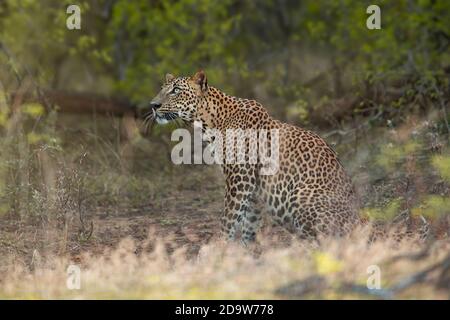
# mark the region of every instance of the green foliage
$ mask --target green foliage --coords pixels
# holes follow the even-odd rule
[[[416,207],[412,211],[413,214],[417,216],[421,216],[420,215],[434,219],[442,217],[446,215],[450,215],[450,197],[447,195],[427,195],[423,201]],[[450,183],[450,156],[446,155],[436,155],[431,160],[431,164],[435,167],[446,183]]]
[[[399,212],[399,211],[401,204],[401,200],[403,199],[398,198],[391,201],[383,207],[381,208],[367,208],[363,209],[362,214],[363,216],[367,217],[371,220],[376,221],[392,221],[392,220]]]
[[[450,183],[450,156],[444,156],[441,155],[433,157],[432,161],[432,165],[436,168],[441,176],[449,183]]]
[[[382,146],[379,154],[376,159],[377,164],[383,167],[385,170],[390,171],[397,169],[399,164],[403,164],[407,157],[413,155],[416,151],[422,147],[418,142],[410,141],[404,144],[399,144],[389,143]]]
[[[170,71],[175,74],[191,74],[194,70],[207,67],[209,76],[220,82],[224,80],[226,76],[227,67],[238,68],[237,56],[233,56],[228,45],[229,39],[227,35],[232,31],[233,26],[239,19],[239,15],[229,15],[227,9],[232,1],[200,1],[184,0],[175,2],[165,1],[157,4],[146,1],[117,1],[113,9],[112,18],[108,27],[107,36],[110,44],[107,48],[109,55],[115,57],[114,62],[117,68],[117,89],[133,97],[138,98],[148,97],[150,88],[155,92],[165,73]]]
[[[412,213],[416,216],[422,216],[435,219],[450,214],[450,198],[448,197],[433,195],[431,195],[426,197],[426,198],[421,205],[413,209]]]
[[[1,7],[0,39],[13,55],[19,72],[23,73],[25,68],[38,76],[44,85],[57,85],[66,72],[64,85],[83,90],[83,79],[96,76],[98,90],[108,90],[122,93],[136,100],[146,100],[157,91],[165,73],[190,74],[201,68],[206,69],[211,82],[229,92],[247,96],[254,95],[252,83],[263,84],[265,90],[285,104],[302,99],[312,107],[325,95],[340,96],[347,90],[363,90],[364,86],[410,78],[407,82],[410,98],[420,93],[431,97],[447,85],[444,70],[450,63],[448,44],[450,5],[448,1],[382,1],[378,3],[382,11],[382,30],[370,30],[366,29],[366,9],[369,3],[346,0],[321,3],[311,0],[299,2],[246,1],[238,2],[230,0],[130,1],[78,1],[82,14],[82,30],[70,31],[65,27],[66,3],[54,0],[31,1],[7,0]],[[320,72],[325,72],[330,75],[325,86],[312,87],[302,85]],[[310,109],[299,113],[291,113],[304,122]],[[312,55],[312,62],[321,68],[311,66],[304,58]]]

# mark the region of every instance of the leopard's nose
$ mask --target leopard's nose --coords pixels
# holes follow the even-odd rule
[[[161,103],[155,102],[151,102],[150,105],[151,109],[154,110],[155,110],[161,107]]]

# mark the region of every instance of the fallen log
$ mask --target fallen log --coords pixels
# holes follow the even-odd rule
[[[35,102],[43,104],[48,109],[56,108],[57,111],[67,113],[76,113],[78,114],[85,113],[116,116],[121,117],[126,114],[130,115],[131,114],[137,117],[139,114],[137,106],[126,98],[122,97],[105,96],[94,93],[85,92],[81,93],[77,92],[71,92],[59,90],[41,90],[39,94],[16,92],[11,94],[11,101],[15,101],[19,100],[23,103],[28,103]],[[18,95],[21,95],[20,99],[16,99]]]

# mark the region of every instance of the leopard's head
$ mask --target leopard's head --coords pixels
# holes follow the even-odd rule
[[[197,107],[206,94],[208,89],[207,81],[205,73],[203,71],[199,71],[193,77],[175,77],[168,73],[165,78],[165,82],[162,87],[161,90],[151,102],[150,105],[153,117],[159,124],[165,124],[172,120],[178,119],[179,118],[188,122],[193,122],[197,113]]]

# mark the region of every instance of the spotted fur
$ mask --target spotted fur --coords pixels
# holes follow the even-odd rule
[[[221,220],[222,229],[227,238],[231,240],[236,238],[237,230],[241,228],[241,239],[245,244],[254,240],[261,221],[263,211],[267,212],[277,223],[298,234],[301,238],[314,239],[321,234],[345,234],[359,221],[357,200],[350,180],[334,151],[323,139],[313,132],[275,120],[267,112],[260,103],[253,100],[243,99],[228,95],[213,87],[208,86],[205,73],[201,71],[190,77],[175,77],[169,74],[161,90],[151,103],[156,122],[163,123],[178,117],[187,122],[201,121],[205,128],[216,128],[225,135],[227,129],[278,129],[280,138],[279,159],[279,171],[273,175],[260,175],[261,164],[224,164],[223,169],[226,179],[225,201],[224,210]]]

